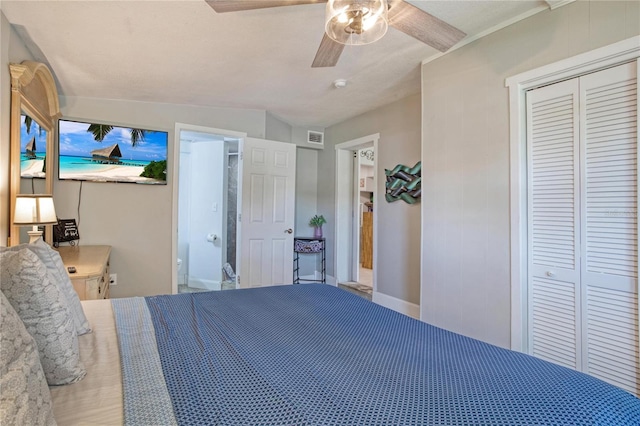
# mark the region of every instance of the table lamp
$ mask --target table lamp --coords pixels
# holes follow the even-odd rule
[[[27,232],[30,237],[29,243],[32,243],[42,236],[42,232],[38,228],[39,225],[48,225],[57,223],[57,217],[55,211],[52,195],[42,194],[21,194],[16,196],[15,210],[13,223],[17,226],[33,226],[32,230]]]

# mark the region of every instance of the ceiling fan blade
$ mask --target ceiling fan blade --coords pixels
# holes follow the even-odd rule
[[[322,3],[326,3],[328,0],[205,0],[217,13],[221,13],[239,11],[286,6],[297,5]]]
[[[322,40],[313,62],[312,68],[325,67],[332,67],[336,65],[343,50],[345,45],[337,42],[332,39],[325,33]]]
[[[388,13],[389,25],[433,47],[442,52],[445,52],[467,35],[460,30],[441,20],[434,16],[403,0],[399,0],[391,3]]]

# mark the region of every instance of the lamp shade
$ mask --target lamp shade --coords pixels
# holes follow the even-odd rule
[[[386,34],[388,27],[388,5],[387,0],[328,0],[326,8],[325,31],[328,36],[335,41],[347,45],[362,45],[371,43],[377,41]]]
[[[52,195],[40,194],[33,195],[21,194],[16,196],[15,210],[13,223],[20,226],[53,224],[57,223],[57,217],[55,211]]]

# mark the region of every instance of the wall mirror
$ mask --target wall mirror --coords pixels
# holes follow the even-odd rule
[[[29,239],[25,229],[13,225],[16,195],[21,194],[53,194],[54,139],[57,133],[58,119],[60,115],[58,96],[53,76],[45,64],[29,61],[18,64],[10,64],[11,82],[11,110],[10,133],[11,144],[10,151],[10,214],[9,245],[16,245]],[[51,225],[45,228],[45,240],[51,242]]]

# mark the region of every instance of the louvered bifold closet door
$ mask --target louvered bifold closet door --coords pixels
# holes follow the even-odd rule
[[[582,187],[581,195],[582,227],[582,264],[581,279],[583,296],[583,347],[584,371],[636,394],[640,394],[640,380],[638,328],[638,305],[637,160],[637,119],[638,111],[636,63],[632,63],[589,75],[580,78],[580,111]]]
[[[535,90],[527,93],[528,209],[528,301],[528,337],[529,353],[540,358],[575,369],[580,369],[580,311],[578,282],[579,278],[579,212],[578,189],[579,180],[578,131],[578,81],[574,80]]]

